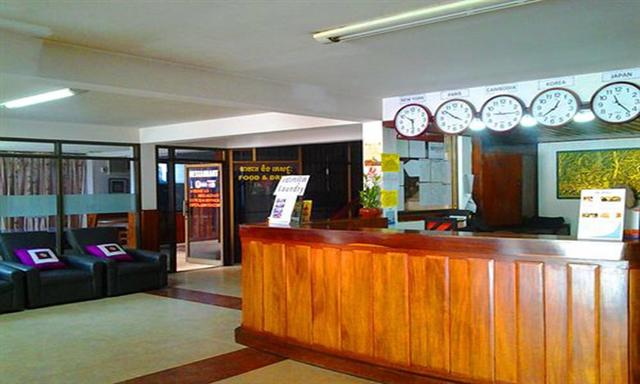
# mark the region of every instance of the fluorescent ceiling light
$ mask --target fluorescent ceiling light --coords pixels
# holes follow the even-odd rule
[[[461,0],[438,5],[365,21],[319,32],[313,34],[314,39],[322,43],[333,43],[355,39],[435,23],[518,6],[534,3],[543,0]]]
[[[591,110],[586,109],[580,111],[575,115],[573,119],[575,122],[582,123],[591,121],[595,119],[595,116]]]
[[[23,98],[13,100],[0,104],[2,106],[10,109],[23,107],[46,102],[60,99],[72,96],[80,92],[67,88],[57,90]]]

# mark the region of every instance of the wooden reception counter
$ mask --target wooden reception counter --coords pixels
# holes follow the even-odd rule
[[[516,237],[463,233],[454,234],[378,229],[340,230],[309,228],[275,228],[241,225],[243,306],[242,326],[236,330],[236,338],[240,343],[310,363],[390,382],[429,382],[534,383],[640,383],[640,242],[617,243],[575,240],[553,236]]]

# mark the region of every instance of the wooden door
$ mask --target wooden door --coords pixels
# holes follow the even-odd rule
[[[498,153],[484,153],[482,157],[482,200],[480,204],[482,210],[482,214],[487,225],[492,226],[504,226],[517,225],[521,224],[522,218],[522,154]]]

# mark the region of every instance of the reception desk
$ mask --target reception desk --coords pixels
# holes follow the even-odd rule
[[[339,230],[311,228],[277,228],[247,225],[240,228],[243,253],[242,277],[243,297],[242,326],[236,330],[236,340],[243,344],[314,364],[388,382],[420,382],[543,383],[640,383],[640,241],[620,243],[575,240],[554,236],[515,237],[466,233],[443,233],[378,229]]]

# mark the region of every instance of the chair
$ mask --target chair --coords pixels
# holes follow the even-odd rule
[[[91,255],[86,251],[86,247],[90,245],[113,243],[118,243],[118,228],[112,227],[99,227],[95,228],[73,229],[67,231],[67,240],[74,250],[85,257],[104,262],[106,266],[106,292],[108,296],[113,296],[162,288],[167,285],[167,259],[166,255],[156,252],[138,249],[125,248],[126,252],[133,257],[135,261],[125,261],[121,262],[97,258]]]
[[[25,294],[24,273],[16,269],[12,268],[7,263],[0,262],[0,313],[6,312],[19,311],[24,309]]]
[[[22,232],[18,233],[0,233],[0,252],[6,265],[24,272],[26,287],[26,307],[35,308],[49,305],[79,301],[98,298],[103,296],[103,287],[104,265],[99,262],[75,255],[58,255],[59,259],[68,265],[66,269],[42,270],[22,264],[14,254],[15,250],[23,248],[45,248],[56,249],[56,243],[55,234],[50,232]]]

